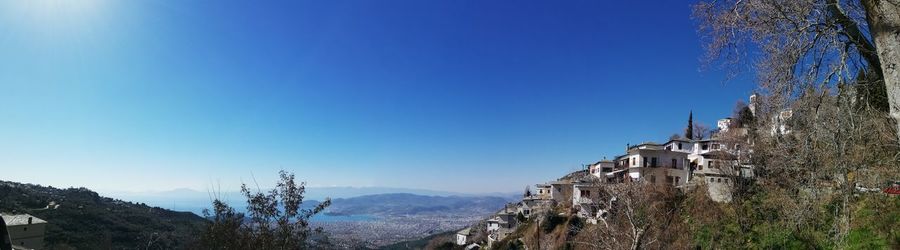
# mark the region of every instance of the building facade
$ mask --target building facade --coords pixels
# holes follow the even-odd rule
[[[44,249],[44,238],[47,222],[41,219],[28,214],[18,214],[12,215],[2,214],[3,219],[6,223],[6,226],[12,246],[27,249]]]

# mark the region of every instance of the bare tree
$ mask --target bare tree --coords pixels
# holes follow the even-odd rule
[[[722,60],[726,65],[737,66],[754,59],[761,93],[754,117],[755,130],[751,130],[752,160],[757,178],[756,184],[765,195],[765,201],[778,205],[778,221],[771,221],[795,232],[809,232],[831,238],[834,243],[843,244],[850,230],[856,185],[875,183],[896,178],[898,161],[898,101],[900,97],[900,79],[897,75],[898,55],[898,35],[900,8],[894,0],[858,0],[848,1],[826,0],[766,1],[760,0],[728,0],[698,3],[693,14],[699,20],[707,49],[707,63]],[[887,95],[890,108],[872,107],[878,95]],[[748,57],[745,52],[751,47],[757,48],[761,58]],[[820,222],[823,216],[831,216],[831,226],[823,229]],[[858,98],[860,91],[866,91],[865,98]],[[859,78],[871,86],[861,86]],[[893,37],[891,41],[884,41],[886,37]]]
[[[824,87],[833,87],[839,84],[837,80],[852,77],[857,71],[872,72],[879,85],[886,86],[886,94],[890,102],[890,114],[896,122],[900,120],[900,32],[900,0],[802,0],[780,1],[752,0],[703,1],[695,5],[693,16],[701,22],[700,28],[707,51],[707,64],[712,65],[716,61],[722,61],[733,73],[746,67],[730,67],[753,61],[759,62],[756,66],[760,80],[773,93],[779,93],[781,98],[795,98],[809,86]],[[748,57],[747,51],[753,48],[758,49],[762,58]],[[900,125],[899,121],[895,126],[897,137],[900,137]],[[771,100],[783,104],[785,100]]]
[[[705,139],[709,135],[711,131],[709,127],[709,126],[706,125],[701,123],[694,123],[693,126],[692,130],[693,134],[692,138],[696,140],[701,140]]]
[[[679,139],[683,138],[682,135],[675,133],[676,134],[672,134],[669,138],[669,140],[672,140]]]
[[[598,217],[597,243],[591,245],[604,249],[657,249],[671,247],[677,235],[677,229],[679,210],[681,206],[680,197],[675,189],[668,185],[656,185],[643,182],[628,182],[619,184],[603,185],[601,200],[607,204],[608,210],[607,214]]]

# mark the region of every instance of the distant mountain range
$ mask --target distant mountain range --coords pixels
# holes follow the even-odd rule
[[[241,212],[245,206],[245,200],[239,192],[235,191],[213,192],[200,191],[191,189],[175,189],[175,190],[155,192],[104,192],[103,195],[131,201],[141,202],[160,207],[178,211],[189,211],[201,216],[203,210],[210,207],[212,199],[217,197],[234,207]],[[406,194],[427,197],[439,196],[444,197],[456,197],[456,201],[464,198],[497,197],[513,201],[517,199],[520,194],[516,193],[487,193],[475,194],[405,188],[379,187],[306,187],[306,202],[310,205],[329,197],[333,199],[335,206],[338,199],[351,199],[346,202],[354,202],[351,198],[357,197],[362,198],[372,195],[395,194]]]

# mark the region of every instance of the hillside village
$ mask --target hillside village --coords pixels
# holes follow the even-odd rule
[[[604,188],[629,183],[647,183],[683,190],[705,187],[710,198],[717,202],[728,202],[731,198],[731,189],[734,183],[754,177],[754,169],[749,160],[752,154],[748,149],[748,132],[737,119],[729,117],[718,120],[717,129],[706,136],[700,131],[695,131],[691,112],[685,136],[674,136],[664,143],[647,142],[635,145],[628,145],[623,154],[607,159],[603,159],[555,180],[534,185],[534,191],[527,188],[520,202],[508,204],[494,215],[478,225],[463,229],[456,234],[455,244],[468,249],[492,248],[497,242],[505,240],[526,220],[532,217],[558,212],[563,216],[575,216],[590,224],[597,224],[609,215],[609,210],[616,202],[617,197],[604,193]],[[780,121],[770,132],[775,133],[790,133],[789,128]],[[755,116],[756,96],[752,95],[746,110],[751,116]],[[790,110],[782,112],[783,119],[790,119]]]

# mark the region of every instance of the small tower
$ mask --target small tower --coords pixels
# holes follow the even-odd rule
[[[756,94],[752,94],[749,98],[749,103],[748,107],[753,115],[756,116],[757,99],[757,95]]]

